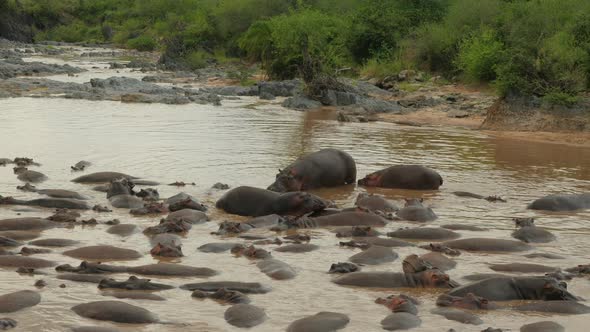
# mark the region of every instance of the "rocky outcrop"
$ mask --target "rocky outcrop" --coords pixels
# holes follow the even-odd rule
[[[4,4],[0,4],[0,37],[13,41],[28,42],[33,42],[32,19],[30,16],[18,13],[7,6],[6,1],[3,0]]]

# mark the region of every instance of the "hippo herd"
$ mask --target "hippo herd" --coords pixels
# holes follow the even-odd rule
[[[327,187],[350,186],[373,187],[419,191],[437,191],[443,184],[443,177],[433,169],[420,165],[395,165],[373,172],[358,180],[355,160],[346,152],[335,149],[324,149],[301,157],[279,171],[274,180],[266,189],[247,186],[230,187],[220,183],[214,185],[215,190],[227,190],[216,202],[214,207],[241,218],[219,222],[217,231],[212,233],[221,239],[198,247],[199,252],[213,254],[233,254],[237,259],[250,259],[262,274],[276,281],[295,279],[300,270],[274,256],[273,252],[294,254],[300,257],[321,247],[313,242],[309,229],[324,228],[334,233],[340,247],[362,250],[349,257],[348,262],[336,262],[325,269],[335,287],[370,289],[388,292],[420,288],[437,293],[436,307],[429,312],[465,324],[481,325],[484,321],[477,315],[483,311],[495,310],[566,314],[584,314],[590,312],[583,299],[568,290],[567,281],[590,275],[590,265],[580,265],[562,270],[554,267],[527,263],[488,264],[490,272],[462,276],[468,283],[459,283],[447,274],[459,263],[453,259],[464,252],[492,254],[528,252],[537,249],[536,244],[554,241],[556,236],[536,224],[534,218],[512,218],[516,228],[511,235],[515,240],[478,237],[463,238],[459,231],[484,231],[481,227],[459,224],[429,225],[439,217],[423,199],[409,198],[400,206],[380,195],[362,192],[355,198],[353,207],[339,208],[334,203],[308,191]],[[163,199],[156,188],[143,188],[137,192],[136,186],[155,187],[159,183],[117,172],[97,172],[76,177],[72,182],[88,186],[105,196],[111,207],[91,204],[91,197],[70,190],[38,188],[49,177],[28,168],[41,166],[30,158],[0,159],[0,166],[15,164],[14,173],[24,184],[16,189],[41,196],[30,200],[0,195],[0,205],[20,205],[55,209],[48,217],[23,217],[0,220],[0,267],[29,275],[49,276],[52,270],[59,281],[94,284],[103,294],[117,299],[166,301],[158,292],[179,287],[168,283],[153,282],[143,276],[175,278],[208,278],[221,273],[204,265],[200,267],[171,263],[119,265],[110,262],[130,262],[144,256],[140,251],[108,245],[81,246],[77,240],[54,238],[39,238],[45,230],[54,228],[104,224],[108,233],[123,237],[142,232],[149,240],[153,257],[183,257],[182,239],[192,228],[209,222],[208,207],[189,194],[182,193]],[[179,288],[190,292],[192,298],[202,301],[213,301],[229,306],[224,314],[225,322],[237,328],[252,328],[264,323],[268,318],[266,311],[253,303],[255,298],[273,290],[263,282],[217,281],[200,281],[181,284]],[[157,314],[139,306],[117,300],[78,303],[70,309],[73,313],[92,320],[131,324],[182,324],[161,319]],[[382,305],[391,313],[381,320],[382,329],[391,331],[418,328],[421,324],[420,312],[425,305],[411,295],[399,293],[377,298],[374,303],[356,303],[361,306]],[[346,315],[338,312],[322,311],[292,321],[284,330],[292,332],[335,331],[345,328],[352,320]],[[572,211],[590,208],[590,193],[549,195],[533,201],[527,209],[553,211]],[[159,223],[141,228],[136,223],[122,223],[117,219],[107,221],[83,220],[82,215],[87,209],[106,215],[113,209],[127,209],[131,215],[161,216]],[[11,313],[35,306],[43,301],[39,291],[23,290],[0,295],[0,312]],[[393,248],[402,247],[429,251],[423,255],[412,254],[402,259],[401,272],[393,272],[387,267],[400,258]],[[541,321],[522,326],[521,331],[564,331],[563,327],[555,322]],[[73,265],[31,256],[55,252],[81,261]],[[464,192],[453,192],[460,198],[504,202],[504,198]],[[70,331],[118,331],[115,327],[75,326]],[[534,252],[522,256],[528,258],[559,259],[564,257],[542,252]],[[414,223],[416,227],[400,228],[385,232],[382,228],[400,221]],[[82,161],[71,167],[71,172],[83,172],[91,166],[91,162]],[[18,322],[10,318],[1,318],[1,330],[17,327]],[[281,237],[260,237],[249,231],[257,229],[275,233]],[[187,184],[178,180],[170,185],[179,187]],[[41,279],[34,285],[40,288],[47,286]],[[489,327],[486,331],[503,331]],[[272,252],[263,247],[274,246]]]

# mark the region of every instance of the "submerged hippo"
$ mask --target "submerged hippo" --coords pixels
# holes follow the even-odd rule
[[[549,195],[538,199],[534,201],[528,205],[528,209],[538,210],[555,211],[572,211],[590,208],[590,193],[585,193],[581,194],[563,194]]]
[[[526,263],[510,263],[506,264],[490,264],[489,266],[492,270],[500,272],[510,272],[531,273],[545,273],[554,272],[559,269],[557,268],[543,265]]]
[[[56,227],[59,225],[54,222],[46,219],[24,217],[26,218],[13,218],[0,220],[0,231],[39,231]],[[2,235],[11,237],[5,234]]]
[[[352,263],[344,262],[338,262],[340,263],[336,263],[332,264],[328,272],[329,273],[331,274],[336,273],[349,273],[353,272],[360,271],[360,267],[357,265]]]
[[[257,267],[264,273],[268,276],[274,279],[281,280],[291,279],[295,277],[296,273],[295,269],[286,263],[272,258],[266,258],[257,263]]]
[[[58,265],[55,262],[37,258],[27,257],[12,255],[0,255],[0,267],[21,268],[19,267],[30,268],[43,268],[52,267]]]
[[[373,245],[365,250],[350,257],[349,260],[350,261],[357,264],[372,265],[376,265],[388,262],[393,262],[398,258],[398,254],[394,252],[391,248]]]
[[[552,313],[565,314],[585,314],[590,313],[590,307],[587,306],[579,302],[571,301],[539,301],[530,303],[513,307],[510,309],[519,311],[540,312]]]
[[[74,267],[69,264],[65,264],[57,266],[55,270],[59,272],[70,272],[84,274],[95,274],[118,273],[122,273],[127,271],[127,268],[123,266],[117,266],[98,263],[94,263],[86,261],[82,261],[78,266]]]
[[[550,321],[542,321],[540,322],[539,322],[528,324],[521,326],[520,331],[521,332],[566,332],[565,328],[561,325],[557,323]]]
[[[99,289],[110,288],[114,288],[130,290],[164,290],[173,289],[174,287],[169,285],[154,283],[149,279],[141,279],[134,276],[130,276],[127,280],[123,281],[117,281],[111,278],[106,278],[100,281],[98,287]]]
[[[478,317],[470,312],[458,309],[452,308],[444,307],[442,308],[436,308],[429,311],[433,314],[442,316],[449,320],[456,321],[465,324],[480,325],[484,322]]]
[[[60,189],[38,189],[34,186],[27,182],[24,186],[18,186],[17,189],[28,192],[35,192],[39,194],[44,195],[55,198],[64,198],[82,200],[86,200],[90,199],[86,196],[73,191]]]
[[[384,305],[393,312],[407,312],[416,315],[418,312],[416,305],[418,305],[419,301],[409,296],[404,294],[398,295],[391,295],[384,298],[379,298],[375,300],[375,303]]]
[[[166,218],[167,221],[175,221],[180,220],[192,224],[197,224],[208,221],[209,219],[207,215],[204,212],[192,209],[182,209],[176,211],[170,212]]]
[[[30,200],[22,200],[16,199],[12,197],[6,197],[0,196],[0,204],[13,205],[19,205],[36,206],[50,208],[61,208],[72,209],[89,210],[91,207],[87,202],[79,200],[73,199],[49,198],[41,198]]]
[[[197,290],[204,291],[217,291],[218,289],[225,288],[229,290],[233,290],[248,294],[261,294],[268,293],[271,289],[270,287],[263,285],[259,283],[237,282],[229,281],[214,281],[210,282],[206,282],[185,284],[180,286],[181,289],[193,291]]]
[[[331,187],[354,183],[356,180],[356,164],[354,160],[348,153],[335,149],[324,149],[301,157],[279,172],[276,176],[275,182],[266,189],[278,192],[286,192],[303,191],[323,187]]]
[[[393,203],[381,195],[365,193],[359,193],[356,199],[355,204],[357,206],[368,210],[372,212],[379,211],[385,213],[394,213],[400,209]]]
[[[405,207],[396,212],[396,215],[403,220],[421,222],[427,222],[436,220],[438,217],[430,207],[425,206],[422,204],[423,200],[421,199],[406,199]]]
[[[115,172],[97,172],[81,176],[72,180],[72,182],[81,183],[109,183],[114,180],[122,178],[129,179],[136,179],[138,178],[123,173]]]
[[[111,182],[109,189],[107,192],[107,198],[112,206],[119,208],[141,209],[144,205],[143,200],[135,195],[133,188],[135,185],[129,180],[125,178],[119,178]]]
[[[39,293],[34,291],[27,290],[23,290],[3,295],[0,296],[0,313],[9,313],[18,311],[22,309],[34,306],[40,303],[41,297]]]
[[[244,294],[240,292],[236,291],[229,290],[224,288],[221,288],[214,292],[207,292],[196,290],[191,294],[191,297],[196,298],[205,299],[203,298],[208,298],[224,303],[236,304],[240,303],[244,303],[246,304],[251,302],[249,298]]]
[[[278,223],[280,224],[275,228],[278,230],[296,228],[312,228],[336,226],[374,226],[381,227],[386,225],[387,221],[379,216],[371,213],[359,212],[342,212],[340,213],[312,218],[307,217],[295,218],[286,218]]]
[[[435,171],[426,167],[418,165],[396,165],[367,175],[358,181],[358,185],[373,187],[396,188],[401,189],[424,190],[437,190],[443,183],[443,178]]]
[[[387,236],[392,237],[407,239],[424,240],[436,240],[455,239],[461,236],[460,234],[446,229],[441,228],[427,227],[420,227],[416,228],[409,228],[399,229],[395,231],[387,233]]]
[[[145,309],[119,301],[98,301],[77,305],[70,309],[82,317],[100,320],[111,321],[119,323],[138,324],[144,324],[155,323],[159,321],[156,315]]]
[[[390,331],[411,329],[417,327],[421,324],[421,320],[416,316],[418,312],[416,305],[419,304],[418,301],[404,294],[400,294],[399,296],[393,295],[383,298],[379,298],[374,302],[384,305],[393,312],[381,321],[382,328]]]
[[[460,249],[468,251],[477,251],[500,252],[518,252],[532,249],[531,246],[520,241],[506,240],[502,239],[480,238],[470,238],[466,239],[462,239],[443,242],[442,244],[453,249]]]
[[[63,252],[64,255],[72,257],[81,259],[94,260],[131,260],[139,258],[142,256],[140,253],[134,250],[121,248],[105,245],[98,245],[96,246],[91,246],[74,249]]]
[[[16,167],[15,169],[14,167],[15,173],[16,175],[17,173],[17,179],[24,182],[38,183],[41,182],[45,181],[49,178],[46,175],[40,172],[29,170],[25,167]]]
[[[335,279],[335,283],[341,285],[378,288],[403,288],[407,287],[418,288],[454,288],[458,284],[451,280],[448,275],[436,269],[431,269],[422,272],[414,273],[377,272],[355,272],[344,275]]]
[[[477,296],[472,293],[469,293],[464,296],[452,296],[447,294],[443,294],[438,297],[436,303],[439,306],[446,307],[450,307],[473,310],[484,310],[497,309],[498,307],[496,304],[492,303],[487,299],[483,297]]]
[[[535,226],[535,218],[512,218],[515,224],[518,229],[512,233],[513,237],[527,243],[533,242],[534,243],[545,243],[553,241],[556,239],[555,235],[544,229]]]
[[[551,301],[560,300],[576,301],[579,299],[567,291],[565,282],[557,282],[554,278],[540,277],[492,277],[456,288],[447,293],[449,295],[463,297],[470,293],[494,301],[527,300],[540,300]]]
[[[173,212],[185,209],[195,210],[204,212],[207,211],[207,207],[199,202],[196,198],[191,195],[182,192],[175,195],[167,199],[166,199],[165,203],[169,205],[168,206],[169,210]]]
[[[281,194],[272,191],[246,186],[240,186],[229,191],[217,201],[216,207],[224,210],[229,213],[245,216],[251,216],[255,217],[268,215],[272,214],[301,216],[311,212],[322,210],[326,208],[326,203],[320,198],[312,194],[301,192],[293,192]]]
[[[232,306],[225,311],[224,316],[225,320],[230,324],[237,327],[244,328],[248,328],[256,326],[262,324],[267,318],[267,316],[263,309],[260,308],[253,305],[247,304],[237,304]]]
[[[490,202],[506,202],[506,200],[499,196],[494,195],[492,196],[485,196],[468,192],[462,191],[456,191],[452,193],[459,197],[466,197],[486,200]]]
[[[286,332],[315,332],[336,331],[344,328],[348,324],[350,320],[348,316],[344,314],[332,312],[320,312],[316,314],[299,319],[291,323],[287,328]]]

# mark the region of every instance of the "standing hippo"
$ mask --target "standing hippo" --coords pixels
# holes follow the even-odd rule
[[[563,194],[549,195],[538,199],[534,201],[529,205],[528,204],[528,209],[538,210],[555,211],[572,211],[590,208],[590,193],[584,193],[582,194]]]
[[[357,183],[362,186],[375,187],[420,190],[437,190],[443,183],[442,177],[435,171],[426,167],[418,165],[396,165],[367,175]]]
[[[567,291],[567,286],[565,282],[558,282],[554,278],[540,277],[492,277],[456,288],[450,291],[447,295],[463,297],[470,293],[494,301],[530,300],[561,301],[559,300],[578,301],[577,297]]]
[[[275,182],[266,189],[278,192],[305,191],[311,189],[323,187],[331,187],[354,183],[356,180],[356,165],[354,160],[348,153],[335,149],[322,149],[322,150],[309,154],[298,159],[277,174]]]
[[[216,207],[224,210],[229,213],[245,216],[251,216],[255,217],[273,214],[302,216],[310,212],[320,211],[326,208],[326,204],[322,199],[315,195],[303,192],[293,192],[281,194],[272,191],[246,186],[240,186],[229,191],[216,202]]]

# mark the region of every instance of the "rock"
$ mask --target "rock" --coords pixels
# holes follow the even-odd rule
[[[296,96],[285,99],[281,105],[286,108],[298,110],[304,110],[320,108],[322,105],[320,102],[313,100],[301,95],[296,95]]]
[[[271,96],[273,100],[275,96],[276,97],[290,97],[294,96],[302,91],[303,83],[299,80],[287,80],[283,81],[262,81],[257,83],[259,95],[261,99],[268,99],[262,96]]]
[[[466,112],[467,111],[456,110],[452,110],[447,113],[447,117],[454,118],[465,118],[470,116],[470,113]]]

